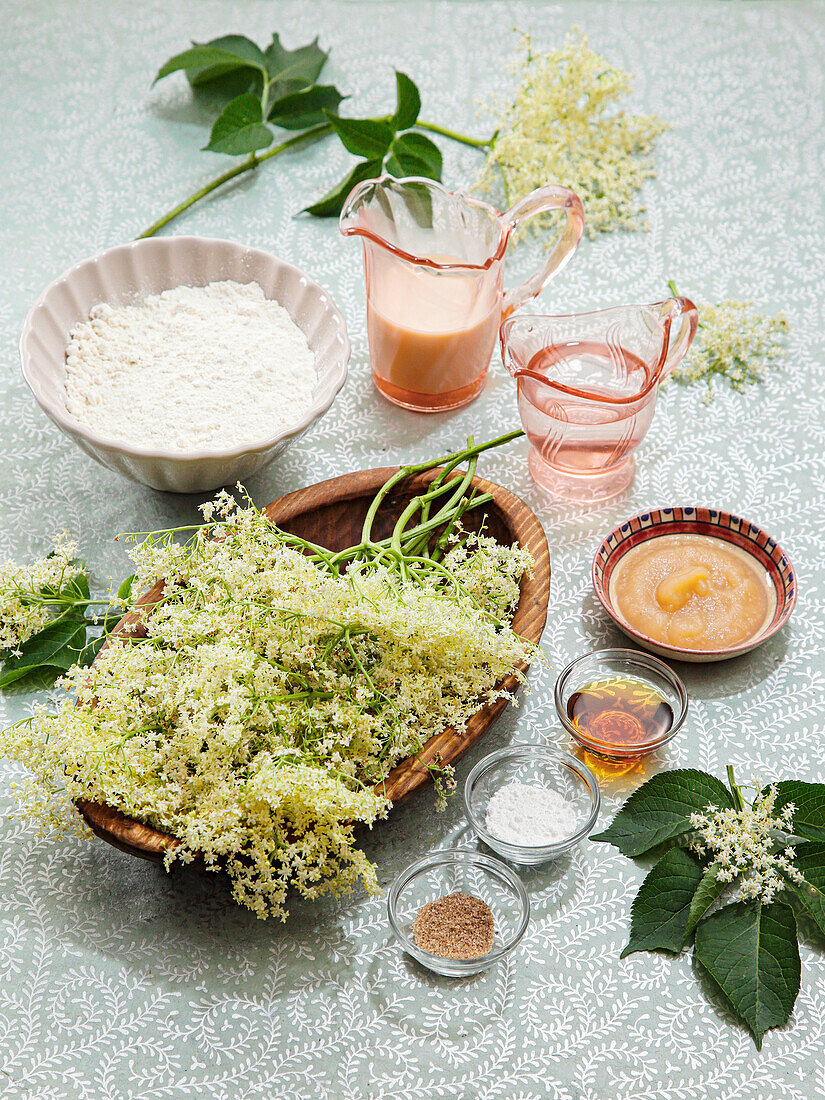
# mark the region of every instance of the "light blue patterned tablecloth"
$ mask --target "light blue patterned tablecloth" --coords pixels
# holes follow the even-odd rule
[[[484,458],[483,474],[514,488],[540,514],[551,545],[553,578],[545,646],[555,670],[581,651],[621,641],[590,590],[589,563],[600,537],[617,521],[647,507],[706,502],[760,522],[782,542],[798,569],[800,602],[788,630],[753,655],[713,667],[683,669],[692,700],[688,723],[658,764],[821,779],[824,715],[822,518],[825,499],[823,351],[825,232],[825,7],[818,3],[328,3],[126,0],[3,0],[0,58],[3,86],[0,300],[0,557],[38,556],[52,531],[67,526],[80,542],[99,586],[128,571],[115,531],[174,526],[194,519],[197,500],[164,496],[117,478],[80,453],[36,408],[21,380],[15,344],[27,309],[42,287],[72,262],[127,239],[226,162],[202,152],[204,121],[180,77],[149,88],[157,66],[189,41],[238,30],[262,41],[277,28],[292,46],[315,35],[334,50],[327,74],[352,94],[352,112],[383,110],[393,92],[393,64],[420,82],[428,118],[484,133],[490,124],[476,117],[478,99],[509,88],[506,67],[521,28],[531,30],[537,49],[555,45],[578,22],[610,59],[637,73],[636,104],[672,122],[656,153],[660,176],[645,189],[650,231],[589,241],[540,303],[550,312],[663,298],[668,278],[698,298],[752,297],[767,311],[786,310],[793,333],[787,369],[741,396],[722,389],[708,406],[697,389],[667,388],[642,451],[635,485],[625,498],[590,511],[549,503],[532,487],[523,443]],[[825,1094],[825,946],[803,933],[803,988],[790,1026],[767,1035],[762,1054],[698,981],[690,959],[635,955],[622,962],[630,900],[644,872],[604,845],[585,845],[557,864],[525,874],[534,913],[524,944],[509,961],[469,981],[438,980],[402,956],[389,937],[383,898],[295,905],[289,924],[263,923],[232,904],[221,881],[192,872],[170,875],[97,842],[58,841],[10,818],[0,826],[0,1091],[1,1100],[239,1100],[245,1098],[564,1100],[800,1100]],[[343,172],[348,155],[330,143],[275,163],[181,219],[173,231],[230,237],[264,247],[303,267],[329,289],[348,317],[354,349],[350,380],[329,415],[276,465],[249,485],[257,503],[342,471],[437,455],[472,433],[487,438],[517,424],[513,385],[497,362],[481,399],[460,412],[425,419],[385,404],[368,380],[360,248],[338,236],[335,224],[292,216]],[[465,841],[459,798],[439,817],[427,790],[376,829],[368,844],[384,882],[430,847]],[[551,672],[534,676],[531,691],[459,765],[459,782],[482,753],[517,739],[571,746],[553,718]],[[455,186],[471,183],[479,162],[474,151],[448,146],[444,179]],[[0,697],[3,723],[28,714],[37,696],[20,692]],[[603,821],[640,779],[636,776],[605,784]],[[539,260],[529,241],[512,254],[510,276],[524,276]],[[10,808],[13,768],[0,766],[0,802]]]

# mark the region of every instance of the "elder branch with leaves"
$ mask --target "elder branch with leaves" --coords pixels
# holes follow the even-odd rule
[[[304,209],[317,217],[336,217],[354,184],[384,171],[396,176],[422,176],[440,181],[443,157],[437,145],[421,131],[426,130],[473,147],[487,148],[492,140],[477,139],[420,119],[421,99],[415,83],[405,73],[396,72],[396,104],[393,113],[373,118],[358,119],[341,117],[337,109],[346,97],[333,85],[316,84],[329,55],[315,41],[294,50],[286,50],[276,33],[265,51],[243,35],[228,35],[197,45],[171,58],[160,69],[154,82],[183,70],[194,92],[220,108],[204,150],[244,158],[242,162],[213,179],[175,206],[139,235],[149,238],[211,192],[289,150],[336,134],[346,149],[361,159],[330,192]],[[274,127],[296,132],[293,136],[277,143]]]
[[[825,934],[825,785],[793,780],[757,787],[752,803],[747,804],[729,766],[727,786],[714,776],[690,768],[656,774],[627,800],[608,829],[590,839],[610,843],[627,857],[660,856],[643,882],[632,905],[630,939],[621,957],[640,951],[662,950],[678,954],[694,939],[694,957],[761,1048],[765,1032],[788,1021],[799,990],[801,969],[797,938],[797,915],[803,913]]]

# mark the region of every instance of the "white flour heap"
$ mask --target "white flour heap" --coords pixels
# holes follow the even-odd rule
[[[260,285],[221,281],[202,287],[179,286],[134,305],[113,307],[101,303],[91,308],[89,320],[73,327],[67,348],[65,392],[67,410],[88,427],[126,443],[182,452],[203,449],[221,449],[259,442],[296,423],[310,405],[316,379],[314,357],[303,334],[280,303],[266,299]]]
[[[490,798],[486,813],[486,828],[493,835],[504,842],[525,846],[540,846],[557,843],[571,836],[577,830],[577,818],[571,803],[556,791],[542,786],[513,782],[500,787]]]

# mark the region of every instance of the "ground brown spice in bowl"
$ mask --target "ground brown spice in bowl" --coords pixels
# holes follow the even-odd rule
[[[413,922],[413,937],[418,947],[442,958],[465,959],[478,958],[489,953],[493,946],[495,928],[493,914],[485,902],[471,895],[454,893],[424,904],[418,911]]]

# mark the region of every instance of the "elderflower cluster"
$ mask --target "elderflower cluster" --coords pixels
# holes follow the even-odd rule
[[[507,614],[515,607],[519,599],[521,577],[530,574],[533,562],[529,551],[517,546],[505,546],[492,539],[469,533],[446,554],[444,564],[460,581],[464,590],[480,604],[496,614]]]
[[[714,853],[713,865],[717,870],[717,878],[723,882],[730,882],[742,875],[738,896],[741,900],[754,899],[769,905],[784,886],[783,873],[796,882],[803,882],[803,876],[793,863],[795,851],[791,846],[777,851],[777,833],[791,833],[795,806],[790,802],[777,815],[773,815],[777,788],[772,784],[763,796],[755,800],[752,806],[740,810],[708,806],[705,813],[692,813],[691,826],[699,831],[701,838],[690,845],[701,856],[709,850]]]
[[[54,537],[52,549],[46,557],[21,566],[10,561],[0,563],[0,651],[14,652],[33,635],[47,626],[51,618],[50,607],[39,599],[45,594],[56,592],[80,571],[73,561],[77,554],[77,547],[66,531]]]
[[[763,379],[765,368],[776,364],[786,356],[787,350],[785,338],[788,327],[783,313],[773,316],[758,313],[751,302],[729,299],[714,305],[702,305],[699,310],[699,324],[696,337],[684,361],[672,374],[675,379],[688,383],[703,380],[707,383],[706,401],[713,400],[712,379],[714,375],[725,376],[736,391]]]
[[[438,756],[429,769],[434,785],[436,793],[436,812],[443,812],[447,806],[447,799],[456,789],[456,779],[455,770],[452,765],[442,763]]]
[[[206,514],[224,517],[218,530],[201,529],[184,545],[149,539],[132,550],[138,578],[134,595],[162,580],[163,597],[153,609],[143,608],[139,628],[125,641],[106,646],[91,669],[74,667],[66,676],[67,698],[55,715],[40,708],[34,718],[0,734],[0,752],[28,766],[45,790],[103,802],[176,836],[181,843],[167,858],[187,861],[200,852],[208,866],[228,870],[236,899],[260,915],[285,916],[289,888],[311,898],[361,882],[369,891],[377,888],[375,869],[357,845],[354,829],[386,814],[389,805],[379,785],[396,762],[419,751],[427,738],[451,725],[460,729],[480,704],[501,696],[497,683],[530,656],[531,647],[509,629],[507,615],[518,595],[517,579],[531,562],[519,548],[505,549],[483,535],[458,543],[445,560],[445,568],[406,577],[379,559],[340,572],[306,545],[296,546],[251,505],[237,508],[221,499]],[[455,785],[452,770],[435,761],[440,796]]]
[[[532,53],[529,36],[523,39],[521,55],[514,69],[519,83],[513,103],[492,105],[500,124],[477,185],[487,193],[495,192],[501,175],[509,205],[550,181],[575,190],[584,204],[586,229],[590,238],[603,231],[646,228],[637,193],[646,179],[656,175],[651,157],[655,140],[667,127],[657,116],[631,115],[618,108],[619,101],[633,90],[630,73],[611,67],[604,58],[589,48],[587,36],[575,28],[567,37],[564,48],[540,56]],[[552,214],[530,219],[533,227],[552,225]]]

